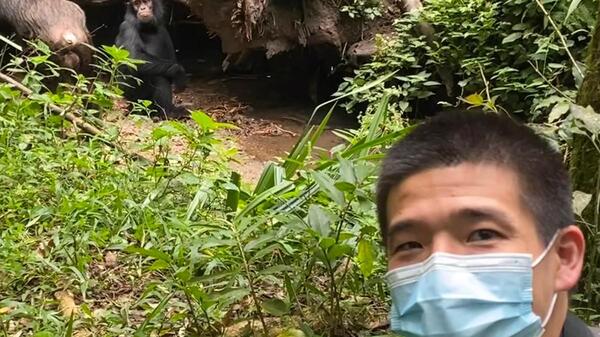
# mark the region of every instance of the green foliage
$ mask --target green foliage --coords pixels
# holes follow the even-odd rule
[[[353,19],[373,20],[378,17],[382,17],[383,6],[383,2],[380,0],[345,0],[342,4],[340,11],[348,16]]]
[[[440,101],[440,94],[449,95],[446,99],[452,101],[455,97],[476,94],[486,95],[489,102],[493,102],[495,108],[523,114],[525,118],[535,119],[542,115],[547,115],[556,103],[572,101],[582,78],[568,56],[559,36],[535,1],[478,0],[458,3],[450,0],[426,1],[424,10],[418,14],[404,16],[396,21],[394,34],[391,38],[378,40],[379,52],[373,61],[358,71],[356,75],[340,88],[346,92],[393,71],[399,71],[396,77],[371,92],[355,96],[347,105],[352,109],[356,103],[379,100],[384,91],[391,92],[393,96],[391,107],[396,113],[404,113],[412,109],[412,103],[433,96],[436,102]],[[595,5],[593,1],[581,1],[574,7],[570,0],[544,1],[544,5],[558,24],[570,50],[576,60],[583,60],[585,51],[595,19],[591,14]],[[420,33],[430,30],[430,37]],[[421,22],[429,23],[431,27],[424,27]],[[579,62],[578,68],[585,70]]]
[[[556,31],[534,2],[473,0],[462,4],[447,0],[431,0],[422,13],[397,19],[394,38],[378,41],[380,51],[373,62],[359,70],[331,103],[343,99],[350,109],[368,102],[359,130],[335,131],[346,142],[318,158],[312,151],[331,115],[331,110],[320,125],[307,128],[287,157],[266,167],[256,186],[248,188],[227,166],[236,150],[224,147],[219,131],[233,126],[217,122],[203,112],[195,111],[188,123],[169,121],[157,124],[137,150],[149,158],[146,163],[106,145],[120,141],[117,129],[107,128],[106,136],[79,136],[71,124],[48,110],[49,103],[77,114],[98,125],[120,95],[121,67],[140,64],[119,48],[104,46],[95,65],[100,73],[92,79],[77,75],[50,92],[44,83],[64,72],[51,63],[51,50],[39,44],[36,55],[18,55],[3,70],[19,76],[34,93],[28,97],[6,84],[0,85],[0,261],[0,335],[50,336],[88,334],[103,336],[185,335],[189,336],[256,335],[303,336],[352,336],[369,329],[370,323],[386,319],[389,297],[382,277],[387,268],[380,244],[374,202],[374,186],[383,150],[412,130],[404,116],[417,101],[438,97],[440,89],[460,98],[459,103],[496,111],[508,110],[522,113],[528,120],[544,122],[535,126],[564,151],[575,133],[597,140],[598,122],[591,111],[571,104],[580,80]],[[592,1],[549,0],[544,3],[565,36],[570,52],[581,61],[593,21],[588,12]],[[591,321],[598,319],[598,256],[597,251],[587,262],[586,286],[575,299],[576,309]],[[380,2],[354,1],[343,4],[348,15],[369,19],[379,15]],[[434,27],[433,41],[414,33],[422,19]],[[577,212],[587,208],[591,197],[578,191],[574,195]],[[589,223],[590,242],[598,247],[598,225]],[[170,150],[175,140],[185,143],[185,150],[178,154]],[[454,83],[439,74],[450,69]],[[144,101],[137,108],[147,109]]]
[[[449,0],[426,1],[422,12],[406,15],[395,22],[393,36],[378,39],[379,50],[372,61],[360,69],[340,87],[338,97],[346,99],[346,108],[357,110],[367,102],[377,102],[390,95],[387,127],[391,130],[403,130],[406,126],[408,115],[431,114],[437,111],[416,111],[420,103],[430,100],[439,104],[439,111],[446,107],[475,108],[514,115],[528,122],[568,158],[572,151],[573,136],[581,135],[592,140],[597,151],[598,118],[591,109],[573,105],[585,71],[586,50],[596,19],[597,2],[592,0],[508,1],[503,0],[458,2]],[[580,293],[574,296],[573,310],[590,322],[596,322],[600,319],[598,290],[600,286],[600,275],[597,267],[599,259],[598,209],[591,211],[593,222],[580,218],[587,239],[588,251]],[[576,191],[574,195],[575,204],[579,215],[591,200],[591,195]],[[375,105],[371,104],[362,113],[363,124],[368,125],[374,121]],[[366,92],[356,93],[356,89],[378,80],[379,84]],[[582,163],[571,172],[575,175],[587,168],[586,164]],[[591,156],[595,162],[600,154],[599,150]]]
[[[339,132],[348,143],[332,149],[327,157],[312,157],[312,148],[324,131],[330,115],[318,126],[308,129],[288,157],[267,167],[256,187],[248,189],[226,165],[236,150],[223,148],[218,131],[233,126],[217,122],[201,111],[193,112],[190,123],[170,121],[158,123],[144,143],[137,147],[149,160],[139,161],[106,144],[120,140],[116,130],[108,129],[110,137],[79,136],[71,124],[48,110],[49,103],[101,124],[99,116],[110,113],[114,98],[119,97],[120,65],[136,66],[122,50],[106,46],[96,64],[103,79],[77,76],[74,83],[61,83],[53,93],[44,86],[45,80],[60,73],[48,59],[21,57],[8,66],[36,91],[28,97],[6,84],[0,85],[0,164],[2,188],[0,195],[0,260],[0,333],[42,336],[89,334],[103,336],[173,334],[196,336],[221,336],[237,326],[243,331],[234,334],[272,334],[282,328],[281,335],[343,336],[366,329],[371,322],[387,317],[387,297],[382,275],[386,268],[379,246],[378,229],[372,201],[380,149],[404,135],[405,129],[383,135],[381,125],[386,119],[387,97],[383,100],[373,118],[378,123],[364,132]],[[185,152],[176,154],[169,150],[174,139],[186,143]]]

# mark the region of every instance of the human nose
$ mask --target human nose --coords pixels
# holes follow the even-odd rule
[[[436,253],[442,253],[461,254],[463,249],[459,241],[454,238],[453,236],[448,233],[439,233],[433,237],[430,249],[429,255]]]

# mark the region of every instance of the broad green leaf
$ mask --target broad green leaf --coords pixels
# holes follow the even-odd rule
[[[275,316],[279,317],[288,314],[291,307],[292,306],[282,300],[278,299],[268,299],[270,300],[263,301],[261,305],[264,310],[269,313]]]
[[[336,182],[334,185],[335,187],[341,191],[350,193],[354,191],[356,188],[356,186],[354,184],[342,181],[343,182]]]
[[[327,254],[329,261],[335,261],[340,257],[345,256],[349,256],[351,255],[353,251],[353,247],[347,244],[336,244],[330,248]]]
[[[242,299],[250,294],[250,290],[246,288],[237,288],[233,289],[228,289],[222,292],[218,293],[218,299],[221,300],[234,301],[238,301]]]
[[[111,46],[103,45],[102,48],[112,59],[118,62],[122,61],[128,58],[129,58],[130,54],[128,50],[114,46]]]
[[[215,302],[210,300],[208,294],[201,288],[195,285],[192,286],[186,287],[185,286],[184,290],[187,294],[191,294],[194,299],[199,303],[203,303],[203,307],[206,302],[211,302],[211,304]]]
[[[353,164],[349,160],[345,159],[338,155],[338,159],[340,167],[340,177],[343,182],[349,183],[353,185],[357,182]]]
[[[556,121],[569,111],[570,107],[570,106],[569,102],[561,102],[557,104],[556,104],[551,111],[548,117],[548,122],[552,123]]]
[[[264,246],[264,245],[273,241],[277,239],[275,233],[271,232],[272,233],[266,233],[260,236],[256,239],[251,241],[244,247],[244,251],[249,252],[257,248]]]
[[[519,31],[523,31],[527,29],[528,27],[528,25],[524,23],[518,23],[520,24],[515,24],[512,28],[512,30]]]
[[[522,37],[524,35],[520,32],[517,32],[513,33],[504,38],[502,42],[504,44],[508,43],[513,42]]]
[[[586,207],[588,206],[592,199],[592,195],[579,191],[574,191],[573,194],[573,211],[576,215],[581,216]]]
[[[589,132],[594,135],[600,134],[600,114],[595,112],[592,107],[583,107],[575,104],[571,104],[571,115],[578,120],[583,123],[583,127]]]
[[[216,128],[216,123],[212,118],[202,111],[198,110],[191,113],[191,117],[196,123],[199,126],[204,130],[212,130]]]
[[[358,245],[357,262],[362,273],[364,277],[368,277],[372,274],[374,266],[375,256],[373,247],[371,242],[363,238]]]
[[[284,245],[279,242],[277,242],[266,246],[266,247],[259,250],[252,254],[252,256],[249,261],[251,264],[255,261],[259,261],[261,259],[265,256],[271,254],[277,250],[278,251],[285,251]]]
[[[187,266],[180,268],[175,274],[176,278],[184,283],[188,283],[191,280],[192,276],[192,275],[188,267],[189,266]]]
[[[167,262],[171,262],[171,257],[167,254],[157,249],[151,248],[153,249],[145,249],[140,247],[130,246],[125,249],[125,251],[130,253],[134,253],[147,257],[151,257],[156,259],[163,260]]]
[[[149,270],[153,271],[157,270],[161,270],[168,269],[170,265],[169,264],[169,263],[164,260],[160,259],[156,260],[155,260],[153,264],[149,267]]]
[[[339,190],[335,187],[334,182],[331,178],[324,173],[317,171],[312,172],[312,176],[319,186],[320,190],[328,196],[331,200],[335,201],[338,205],[343,206],[345,205],[345,198],[343,192]]]
[[[324,237],[320,239],[319,245],[320,247],[325,250],[332,246],[336,243],[336,240],[334,238],[330,237]]]
[[[73,335],[73,329],[74,317],[74,313],[72,312],[67,325],[67,328],[64,335],[66,337],[72,337]]]
[[[564,22],[566,22],[570,16],[578,7],[582,0],[572,0],[565,17]]]
[[[479,94],[472,94],[468,96],[465,99],[466,102],[474,106],[480,106],[484,104],[484,98]]]
[[[311,227],[322,237],[327,237],[331,231],[332,215],[331,213],[320,206],[312,203],[309,207],[308,216],[308,222]]]

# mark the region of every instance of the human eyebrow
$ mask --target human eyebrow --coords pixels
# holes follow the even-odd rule
[[[495,223],[503,229],[511,233],[516,230],[515,226],[509,217],[504,213],[496,209],[491,208],[487,207],[469,207],[467,208],[463,208],[458,210],[451,215],[454,218],[463,219],[467,219],[470,221],[489,221]]]
[[[419,226],[423,225],[422,221],[411,219],[407,219],[403,220],[400,220],[391,224],[388,228],[388,243],[391,243],[394,237],[401,233],[405,232],[410,231]]]

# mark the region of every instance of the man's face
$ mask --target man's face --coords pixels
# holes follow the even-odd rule
[[[431,169],[411,176],[393,189],[389,195],[387,204],[389,269],[410,265],[424,260],[434,252],[442,252],[465,255],[503,252],[532,254],[534,259],[544,251],[545,247],[537,232],[534,218],[520,198],[521,189],[516,174],[510,169],[489,164],[473,164],[465,163],[456,166]],[[559,266],[558,257],[554,254],[549,254],[534,270],[534,311],[543,318],[550,303],[554,291],[554,279]]]

